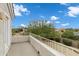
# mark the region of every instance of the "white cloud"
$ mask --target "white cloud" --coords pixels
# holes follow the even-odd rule
[[[64,11],[59,11],[57,12],[62,13]]]
[[[68,7],[68,11],[69,10],[67,14],[68,16],[73,17],[77,17],[75,16],[79,15],[79,6],[75,7]]]
[[[14,8],[15,16],[22,16],[22,13],[29,13],[30,11],[22,5],[14,4],[13,3]]]
[[[60,3],[60,5],[70,6],[69,5],[71,4],[69,3]]]
[[[26,27],[26,25],[22,24],[21,23],[21,27]]]
[[[59,18],[60,17],[52,16],[51,15],[51,20],[58,20]]]
[[[46,18],[44,16],[40,16],[42,18]]]
[[[60,21],[56,21],[55,23],[60,23]]]
[[[50,24],[52,22],[48,21],[47,20],[47,24]]]
[[[26,12],[26,15],[29,15],[30,13],[30,11]]]
[[[60,25],[65,26],[71,25],[69,23],[65,23]]]

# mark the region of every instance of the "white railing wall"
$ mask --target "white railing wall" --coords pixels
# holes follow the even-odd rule
[[[59,52],[54,49],[51,48],[45,44],[41,42],[32,36],[29,36],[30,42],[32,45],[36,50],[39,55],[44,56],[62,56],[65,55]]]
[[[30,35],[31,35],[37,39],[38,40],[49,46],[53,49],[55,49],[55,50],[60,52],[61,53],[62,53],[67,56],[79,56],[79,49],[78,49],[68,46],[65,45],[54,41],[52,40],[47,39],[43,37],[36,35],[31,33]]]

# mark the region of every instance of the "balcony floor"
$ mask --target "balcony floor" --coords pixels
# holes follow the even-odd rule
[[[20,42],[15,42],[11,45],[10,50],[8,52],[7,56],[37,56],[38,55],[36,51],[33,47],[28,41],[23,41],[23,40],[26,40],[24,39],[22,40],[22,36],[18,36],[21,37],[21,39],[14,39],[15,41],[17,41],[17,40],[20,41]],[[17,36],[16,36],[17,37]],[[22,42],[21,42],[22,41]]]

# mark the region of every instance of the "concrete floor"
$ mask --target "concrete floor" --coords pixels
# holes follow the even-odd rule
[[[38,55],[36,51],[33,47],[28,41],[25,41],[25,39],[22,39],[22,36],[18,36],[21,37],[21,38],[18,39],[18,38],[17,39],[14,39],[14,38],[16,38],[17,36],[13,38],[14,40],[13,40],[13,44],[11,46],[8,52],[7,56],[37,56]],[[19,40],[17,41],[17,40]],[[26,39],[27,40],[27,39]],[[24,41],[23,41],[24,40]]]

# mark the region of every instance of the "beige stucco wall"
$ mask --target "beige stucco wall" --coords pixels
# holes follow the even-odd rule
[[[0,55],[3,55],[4,52],[1,51],[5,51],[2,49],[4,48],[3,43],[3,39],[2,41],[3,38],[3,22],[4,21],[0,20],[0,26],[1,28],[2,27],[1,29],[0,27],[0,51]]]
[[[13,15],[13,11],[11,14],[12,9],[13,8],[10,9],[11,6],[8,8],[8,5],[11,5],[11,4],[6,5],[8,4],[7,3],[3,4],[5,3],[0,3],[0,55],[6,55],[6,53],[7,53],[11,43],[11,19],[12,19],[11,15],[12,13]]]

